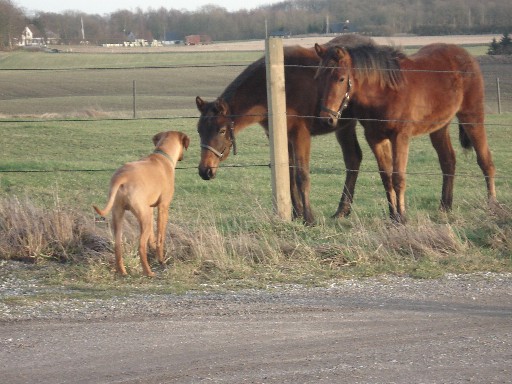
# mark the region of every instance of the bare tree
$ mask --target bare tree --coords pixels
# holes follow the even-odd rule
[[[356,32],[378,35],[401,33],[434,34],[459,33],[496,33],[511,28],[512,4],[509,0],[494,0],[488,3],[477,0],[287,0],[279,3],[248,10],[244,9],[232,13],[214,4],[207,5],[193,12],[165,8],[142,10],[119,10],[108,15],[86,15],[82,13],[66,12],[62,14],[41,13],[31,20],[42,31],[51,31],[59,34],[64,43],[73,43],[81,40],[80,22],[83,18],[87,41],[96,43],[109,42],[122,42],[131,34],[137,38],[165,40],[167,35],[176,40],[181,40],[188,34],[207,34],[217,41],[261,38],[265,37],[266,25],[269,32],[279,30],[289,32],[293,35],[324,32],[327,18],[332,25],[345,23],[348,19]],[[21,17],[19,11],[10,0],[0,0],[0,44],[7,46],[12,43],[12,31],[18,28],[13,22]]]
[[[21,37],[21,34],[27,22],[22,9],[15,6],[11,0],[0,0],[0,48],[3,49],[7,48],[12,49],[15,43],[17,38]]]

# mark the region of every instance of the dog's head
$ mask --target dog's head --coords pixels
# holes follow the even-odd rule
[[[168,153],[172,152],[172,148],[179,144],[180,147],[178,161],[182,161],[184,154],[184,150],[188,149],[190,143],[190,139],[187,135],[182,132],[174,131],[168,131],[164,132],[160,132],[153,136],[153,143],[156,148],[161,148],[164,152]]]

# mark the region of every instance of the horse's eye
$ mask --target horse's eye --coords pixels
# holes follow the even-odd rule
[[[339,82],[341,83],[345,81],[345,77],[341,76],[343,77],[340,77]]]
[[[219,135],[224,135],[226,132],[226,128],[224,127],[219,130]]]

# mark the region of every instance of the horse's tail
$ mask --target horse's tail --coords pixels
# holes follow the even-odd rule
[[[93,205],[94,210],[101,216],[104,217],[109,213],[112,208],[118,191],[121,185],[125,182],[124,178],[118,178],[111,186],[109,194],[109,199],[107,203],[107,204],[103,210],[99,209],[97,206]]]
[[[462,124],[459,124],[459,141],[462,147],[467,150],[471,149],[473,146],[473,145]]]

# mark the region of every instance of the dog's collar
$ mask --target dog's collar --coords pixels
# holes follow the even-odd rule
[[[153,152],[153,153],[162,155],[168,159],[170,161],[173,168],[175,167],[175,163],[173,159],[172,159],[170,155],[169,155],[163,151],[159,149],[155,149]]]

